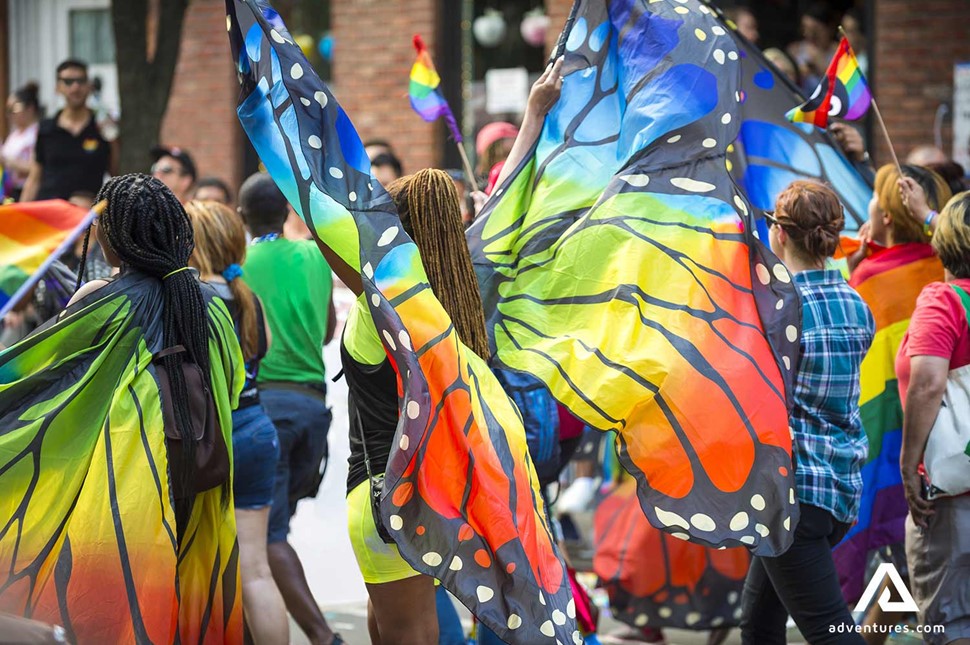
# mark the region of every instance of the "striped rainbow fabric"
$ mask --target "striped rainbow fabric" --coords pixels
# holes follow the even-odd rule
[[[462,142],[462,138],[453,114],[447,102],[438,90],[441,81],[430,55],[420,35],[414,35],[413,43],[417,53],[417,58],[410,72],[409,95],[412,108],[426,121],[432,122],[442,116],[445,120],[451,134],[456,142]]]
[[[88,212],[63,200],[49,200],[45,201],[0,205],[0,310],[4,307],[20,287],[35,274],[51,253],[73,233],[83,221]]]
[[[829,117],[838,117],[848,120],[860,119],[868,109],[871,102],[871,94],[854,53],[847,39],[843,37],[822,81],[809,100],[786,114],[789,121],[811,123],[821,128],[827,128]]]
[[[853,604],[860,597],[864,586],[867,559],[872,550],[904,541],[904,522],[907,512],[899,465],[902,436],[902,410],[895,371],[895,359],[921,290],[927,283],[943,280],[943,266],[928,243],[910,243],[879,250],[858,266],[850,281],[872,310],[877,330],[870,350],[861,367],[861,390],[860,405],[863,424],[869,443],[869,458],[863,469],[863,492],[859,520],[833,552],[846,601]]]

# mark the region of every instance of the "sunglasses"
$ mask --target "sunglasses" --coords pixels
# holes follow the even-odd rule
[[[172,166],[160,166],[156,165],[152,167],[152,174],[166,175],[173,174],[184,174],[179,169]]]
[[[89,80],[85,77],[59,77],[58,81],[69,87],[76,85],[85,85]]]
[[[779,220],[775,216],[773,210],[763,211],[763,216],[770,226],[776,225],[780,224]]]

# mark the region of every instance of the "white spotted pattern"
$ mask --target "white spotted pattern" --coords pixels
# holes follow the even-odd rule
[[[690,519],[691,523],[696,529],[708,532],[716,530],[716,524],[710,516],[700,513],[696,513]]]
[[[566,624],[566,615],[561,611],[557,609],[553,611],[552,615],[552,619],[554,623],[561,626]]]
[[[717,144],[716,140],[712,138],[707,138],[702,141],[702,146],[706,148],[712,148],[716,146]]]
[[[648,616],[645,614],[640,614],[634,619],[634,624],[639,627],[645,626],[648,622]]]
[[[714,49],[713,56],[717,63],[723,65],[725,62],[725,54],[723,50],[719,49]]]
[[[766,504],[765,500],[763,496],[759,494],[752,495],[750,502],[752,507],[757,510],[762,511],[766,508]]]
[[[791,369],[791,359],[787,356],[783,356],[783,362],[787,371]]]
[[[399,228],[396,226],[391,226],[383,232],[377,243],[379,247],[383,247],[389,245],[397,236],[399,232]]]
[[[420,405],[415,401],[409,401],[406,407],[406,414],[408,418],[412,419],[417,419],[420,413]]]
[[[572,597],[567,604],[566,613],[570,619],[574,619],[576,616],[575,600]]]
[[[786,338],[791,342],[795,342],[798,337],[798,332],[797,328],[793,325],[786,326]]]
[[[773,269],[772,269],[775,276],[779,281],[787,284],[791,282],[791,278],[790,274],[787,269],[783,264],[779,263],[774,265]]]
[[[546,620],[540,627],[540,632],[544,635],[550,637],[554,637],[555,633],[555,629],[551,620]]]
[[[295,80],[299,80],[304,75],[304,71],[302,67],[299,63],[295,63],[291,68],[290,73],[291,78]]]
[[[429,566],[433,567],[437,567],[442,563],[442,559],[441,555],[435,552],[428,552],[422,556],[422,561]]]
[[[708,192],[715,190],[716,186],[713,184],[684,177],[685,178],[672,178],[670,181],[672,185],[685,191],[701,193]]]
[[[305,97],[300,97],[300,102],[305,106],[310,106],[312,102],[308,99]]]
[[[732,116],[730,113],[726,113],[722,116],[721,120],[722,124],[726,125],[730,123],[732,120]]]
[[[655,507],[655,510],[658,520],[668,527],[679,527],[689,531],[690,526],[686,520],[677,514]]]
[[[401,450],[406,452],[409,447],[409,438],[407,434],[402,434],[402,435],[399,441],[399,446]]]
[[[397,347],[393,337],[388,330],[384,329],[386,330],[382,330],[383,335],[386,343],[389,348],[393,351],[395,351]]]
[[[315,135],[308,136],[307,142],[311,147],[318,150],[322,148],[322,142],[319,136]]]
[[[329,168],[329,173],[332,177],[336,179],[340,179],[344,176],[343,172],[340,168],[334,167]]]
[[[712,29],[712,33],[718,36],[720,36],[725,35],[725,31],[722,27],[718,26],[714,26]]]
[[[483,585],[479,585],[476,590],[477,596],[480,602],[484,603],[490,600],[494,597],[494,591],[490,588]]]
[[[740,531],[747,527],[749,523],[749,518],[746,512],[742,511],[735,515],[730,522],[729,527],[732,531]]]
[[[398,337],[402,347],[408,350],[411,350],[411,343],[410,338],[406,330],[401,330]]]
[[[325,107],[328,103],[328,99],[327,94],[321,90],[314,93],[314,98],[321,107]]]
[[[518,629],[522,625],[522,621],[521,617],[516,614],[511,614],[508,619],[507,624],[508,628],[512,630]]]
[[[357,199],[357,194],[355,191],[351,191],[348,196],[349,200],[352,201],[356,201]]]
[[[667,143],[671,143],[672,144],[677,142],[681,140],[682,136],[682,135],[678,134],[672,136],[667,139]]]
[[[379,295],[375,293],[371,295],[371,302],[374,307],[379,307],[380,305],[380,299]]]
[[[658,611],[659,616],[663,618],[669,618],[672,614],[672,610],[668,607],[661,607]]]
[[[399,531],[403,526],[403,519],[398,515],[391,515],[389,519],[390,527],[392,530]]]
[[[462,560],[458,556],[454,556],[448,568],[453,571],[457,571],[461,570],[463,565]]]
[[[635,174],[631,175],[622,176],[621,179],[622,179],[632,186],[638,187],[642,187],[646,186],[649,182],[649,177],[644,174]]]
[[[276,42],[283,45],[286,41],[280,33],[275,29],[271,29],[270,34],[272,39]]]
[[[766,537],[769,535],[770,531],[767,526],[759,523],[755,527],[756,532],[758,532],[762,537]]]

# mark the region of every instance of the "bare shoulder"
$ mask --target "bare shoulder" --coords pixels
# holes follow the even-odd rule
[[[81,288],[77,290],[68,303],[69,306],[90,294],[109,284],[110,280],[100,279],[96,279],[88,282],[81,286]]]

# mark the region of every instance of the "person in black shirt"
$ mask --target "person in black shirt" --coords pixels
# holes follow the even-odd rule
[[[57,69],[57,90],[65,99],[67,105],[50,119],[45,119],[40,124],[33,162],[22,192],[21,201],[29,201],[59,198],[66,199],[78,192],[97,193],[116,156],[112,144],[105,140],[96,122],[94,112],[86,106],[91,91],[86,62],[70,59],[61,63]]]

